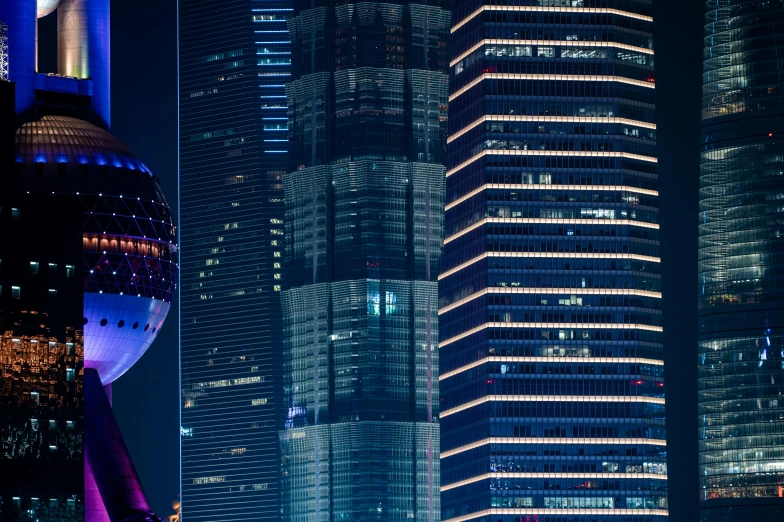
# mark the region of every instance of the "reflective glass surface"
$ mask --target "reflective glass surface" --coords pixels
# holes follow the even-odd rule
[[[294,80],[287,85],[292,168],[284,178],[286,206],[286,286],[282,294],[284,326],[284,376],[285,424],[281,434],[284,518],[290,522],[365,521],[439,521],[439,431],[437,278],[442,239],[448,85],[446,44],[451,16],[445,4],[303,1],[295,6],[295,17],[290,23],[293,53]]]
[[[668,518],[656,143],[651,2],[644,1],[520,0],[495,3],[475,0],[456,4],[453,15],[445,235],[439,287],[441,416],[442,521],[539,522],[661,522]]]
[[[181,382],[182,520],[207,522],[280,519],[278,438],[281,380],[279,371],[281,347],[280,299],[283,245],[283,194],[281,178],[287,164],[286,103],[283,85],[290,79],[290,48],[287,27],[292,8],[288,1],[225,0],[183,0],[179,1],[180,119],[181,333]]]
[[[784,387],[784,294],[781,287],[784,270],[784,246],[781,229],[784,194],[784,79],[780,62],[784,47],[784,6],[781,2],[712,0],[705,3],[702,147],[700,161],[699,267],[698,280],[699,327],[698,359],[699,423],[699,462],[701,514],[702,522],[726,522],[749,519],[765,522],[784,519],[784,403],[781,398]]]

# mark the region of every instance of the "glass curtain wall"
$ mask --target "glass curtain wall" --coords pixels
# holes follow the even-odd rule
[[[448,82],[446,44],[451,20],[447,2],[368,2],[309,0],[295,3],[295,16],[289,23],[293,52],[293,81],[287,85],[291,170],[284,178],[286,209],[286,286],[283,292],[285,426],[280,435],[283,464],[283,517],[290,522],[365,521],[439,521],[439,432],[437,279],[442,239]]]
[[[444,521],[543,522],[662,522],[668,517],[656,141],[652,2],[648,1],[518,0],[497,3],[472,0],[454,6],[450,70],[449,153],[446,187],[446,224],[439,296],[442,454],[442,513]]]
[[[698,352],[700,513],[702,522],[723,522],[746,520],[770,522],[784,519],[784,289],[784,240],[782,236],[784,183],[784,75],[781,68],[784,55],[784,6],[781,2],[712,0],[705,3],[702,117],[703,130],[700,164],[699,269],[698,280],[699,330]]]
[[[191,522],[280,520],[280,465],[277,432],[281,423],[281,342],[280,293],[283,247],[283,189],[281,179],[287,164],[287,117],[284,84],[290,79],[291,55],[287,26],[293,8],[288,0],[179,0],[180,193],[181,269],[180,319],[181,347],[181,388],[182,518]]]

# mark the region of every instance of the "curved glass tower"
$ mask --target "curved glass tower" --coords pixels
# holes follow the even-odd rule
[[[781,65],[784,54],[784,6],[781,1],[711,0],[706,2],[702,109],[703,131],[700,174],[699,252],[699,459],[701,515],[702,522],[725,522],[741,520],[764,522],[784,519],[784,351],[784,133],[784,73]]]
[[[445,243],[440,277],[442,478],[442,512],[444,521],[541,522],[663,522],[668,515],[662,338],[652,11],[651,1],[518,0],[502,2],[471,0],[455,6],[452,43]]]
[[[295,17],[288,23],[292,44],[293,81],[287,85],[291,170],[284,178],[286,213],[286,285],[283,292],[285,429],[281,431],[283,512],[289,522],[366,521],[439,521],[439,433],[437,276],[441,249],[448,84],[446,45],[450,20],[447,1],[381,3],[326,0],[295,1]]]

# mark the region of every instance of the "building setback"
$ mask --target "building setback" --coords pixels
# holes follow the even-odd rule
[[[293,81],[285,87],[289,107],[290,171],[284,178],[286,209],[286,286],[282,294],[284,326],[284,392],[285,424],[281,434],[284,520],[303,522],[342,520],[411,520],[432,522],[440,520],[437,278],[442,238],[448,84],[446,45],[451,17],[446,2],[346,2],[311,0],[295,2],[295,16],[289,23],[293,56]]]
[[[657,522],[668,520],[656,143],[651,2],[643,0],[598,2],[518,0],[498,3],[470,0],[455,6],[452,36],[445,240],[440,281],[442,521]]]
[[[287,113],[283,86],[290,78],[290,48],[286,23],[292,11],[289,1],[227,0],[179,0],[180,214],[182,222],[181,363],[182,406],[181,417],[182,484],[181,508],[183,520],[207,522],[280,519],[279,490],[280,462],[277,431],[281,424],[280,379],[281,328],[279,295],[283,249],[283,189],[281,179],[287,164]]]
[[[701,151],[700,168],[698,300],[699,318],[698,351],[700,522],[725,522],[741,520],[768,522],[784,520],[784,335],[784,293],[781,288],[784,271],[784,241],[781,228],[784,194],[784,80],[781,63],[784,52],[784,6],[779,2],[706,0],[705,5]]]

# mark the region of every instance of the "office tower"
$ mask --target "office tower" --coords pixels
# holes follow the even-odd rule
[[[22,0],[0,4],[0,16],[6,24],[8,78],[15,106],[11,123],[15,129],[12,165],[4,171],[1,210],[3,236],[0,290],[0,369],[2,376],[0,491],[4,520],[85,520],[90,522],[160,520],[152,514],[111,409],[111,385],[142,356],[158,334],[170,307],[177,277],[175,229],[170,211],[156,180],[141,160],[109,133],[109,0],[76,0],[44,1]],[[37,19],[57,9],[58,73],[46,75],[36,72]]]
[[[293,80],[285,86],[289,110],[290,169],[284,178],[286,243],[285,290],[282,294],[284,329],[284,388],[285,426],[281,432],[283,512],[286,521],[377,520],[440,521],[437,279],[442,237],[448,83],[446,46],[450,21],[447,2],[375,2],[295,1],[295,14],[289,25],[292,44]]]
[[[453,17],[445,239],[440,282],[442,520],[449,521],[491,520],[495,522],[665,521],[668,515],[664,396],[652,26],[651,1],[605,2],[519,0],[502,3],[471,1],[456,6]]]
[[[180,177],[181,269],[181,452],[182,464],[181,507],[183,519],[194,522],[279,520],[280,459],[277,432],[281,423],[281,343],[280,294],[283,248],[283,189],[281,179],[287,165],[287,117],[284,85],[290,78],[290,48],[286,23],[291,13],[290,0],[179,0]]]
[[[723,522],[742,520],[765,522],[784,520],[784,335],[784,296],[781,279],[784,268],[784,242],[781,231],[784,190],[784,78],[780,61],[784,53],[784,7],[781,2],[733,1],[705,1],[699,210],[698,355],[700,518],[701,522]]]

